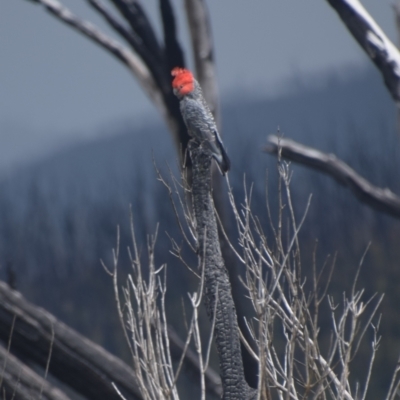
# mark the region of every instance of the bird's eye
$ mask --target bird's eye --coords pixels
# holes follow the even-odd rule
[[[180,85],[180,89],[184,88],[183,87],[183,85]]]

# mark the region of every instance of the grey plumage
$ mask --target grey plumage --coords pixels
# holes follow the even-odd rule
[[[215,160],[216,160],[220,170],[223,175],[230,169],[230,160],[225,150],[214,119],[212,114],[205,100],[199,83],[194,78],[193,81],[194,89],[190,92],[182,96],[177,90],[173,90],[180,100],[180,109],[189,134],[190,135],[196,138],[204,145],[208,146]]]

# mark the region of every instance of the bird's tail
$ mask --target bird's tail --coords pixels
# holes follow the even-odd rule
[[[215,142],[217,143],[213,142],[211,148],[212,155],[217,163],[219,169],[222,175],[224,175],[228,172],[231,167],[231,161],[230,161],[223,144],[219,141]]]
[[[231,163],[222,143],[218,142],[217,141],[220,152],[219,153],[219,154],[214,153],[214,157],[217,162],[219,168],[222,175],[225,175],[230,169]]]
[[[215,135],[216,140],[206,140],[205,142],[208,146],[211,152],[212,157],[216,160],[219,169],[222,175],[225,175],[229,170],[231,165],[230,160],[224,147],[218,135]]]

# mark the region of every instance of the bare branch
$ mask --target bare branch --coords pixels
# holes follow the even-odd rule
[[[167,120],[170,126],[176,129],[172,124],[168,117],[168,113],[159,88],[155,82],[149,70],[140,58],[136,54],[113,39],[107,36],[91,23],[80,18],[75,15],[57,0],[31,0],[42,5],[54,16],[63,22],[67,24],[105,49],[128,67],[138,81],[142,88]]]
[[[358,0],[327,0],[339,15],[345,25],[376,66],[380,70],[387,88],[395,102],[399,105],[400,99],[400,54],[397,48],[388,38],[375,21]]]
[[[181,156],[183,157],[189,138],[179,110],[179,102],[172,92],[170,70],[166,57],[171,58],[171,62],[183,63],[183,54],[177,41],[175,31],[174,13],[168,0],[163,0],[164,4],[170,7],[164,7],[163,20],[165,33],[166,49],[162,48],[158,42],[153,28],[143,8],[138,0],[110,0],[129,24],[132,31],[127,30],[98,0],[87,0],[107,21],[117,32],[125,38],[134,50],[133,56],[138,54],[143,67],[146,67],[147,78],[152,78],[150,83],[138,74],[134,74],[149,97],[161,112],[175,140],[178,151],[182,150]],[[53,1],[51,0],[33,0],[37,1]],[[173,51],[172,56],[168,53]]]
[[[217,124],[220,122],[219,113],[218,87],[217,83],[212,34],[209,14],[206,4],[204,0],[185,0],[185,6],[189,29],[190,31],[197,78],[202,88],[203,93]]]
[[[89,4],[105,18],[105,19],[114,30],[129,43],[132,48],[141,58],[148,68],[161,92],[165,95],[170,91],[170,82],[169,75],[165,69],[163,64],[156,58],[155,54],[146,47],[142,39],[135,32],[128,29],[124,26],[100,0],[87,0]]]
[[[383,189],[374,186],[345,163],[332,154],[327,154],[322,152],[298,143],[292,140],[279,138],[275,135],[270,135],[268,139],[268,143],[265,150],[270,153],[277,154],[279,149],[281,148],[282,157],[323,172],[331,176],[341,184],[349,188],[359,200],[374,208],[400,219],[400,197],[396,195],[387,188]]]
[[[204,374],[205,378],[207,391],[210,393],[213,393],[220,396],[222,392],[221,387],[221,380],[218,374],[210,367],[208,367]],[[178,359],[178,353],[182,353],[185,349],[185,344],[172,327],[168,325],[168,334],[170,341],[171,347],[170,345],[171,354],[174,359]],[[200,368],[198,358],[194,351],[187,347],[185,357],[185,368],[190,369],[196,372],[200,372]]]

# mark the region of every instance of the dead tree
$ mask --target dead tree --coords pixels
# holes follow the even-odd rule
[[[185,57],[178,39],[175,15],[170,0],[159,0],[160,10],[164,36],[164,43],[159,43],[157,37],[144,8],[139,0],[130,1],[124,0],[108,0],[117,11],[119,16],[100,0],[85,0],[89,5],[99,14],[118,35],[123,40],[120,42],[112,39],[91,23],[74,14],[58,0],[29,0],[43,6],[51,14],[102,47],[128,68],[144,91],[162,115],[173,137],[177,149],[183,160],[189,138],[179,110],[179,104],[172,91],[171,84],[171,68],[178,66],[185,67]],[[191,28],[193,51],[195,59],[196,73],[203,88],[204,94],[214,114],[218,118],[218,97],[216,88],[215,69],[208,11],[205,2],[201,0],[186,0],[186,9]]]
[[[185,56],[178,39],[175,14],[170,0],[159,0],[161,19],[163,30],[163,44],[158,41],[155,31],[140,0],[109,0],[113,8],[108,7],[102,0],[85,0],[89,5],[102,17],[122,40],[117,41],[108,36],[90,22],[85,20],[74,14],[58,0],[29,0],[32,2],[41,5],[52,15],[103,48],[125,66],[131,73],[163,117],[171,133],[181,160],[187,162],[188,176],[190,181],[190,157],[185,157],[189,137],[180,113],[178,101],[171,91],[171,68],[186,65]],[[208,104],[213,113],[217,124],[219,124],[219,100],[211,25],[206,0],[185,0],[185,10],[190,33],[196,74]],[[221,237],[224,259],[229,260],[229,271],[235,299],[242,295],[237,266],[229,247]],[[226,217],[224,211],[227,201],[222,194],[221,178],[218,173],[213,175],[213,194],[215,203],[223,221]],[[248,377],[255,376],[256,366],[246,349],[243,348]],[[238,313],[242,316],[246,313],[241,302],[237,302]],[[243,329],[246,336],[248,330]],[[246,338],[251,343],[251,337]],[[243,318],[239,318],[242,325]],[[252,381],[253,386],[257,383]]]

